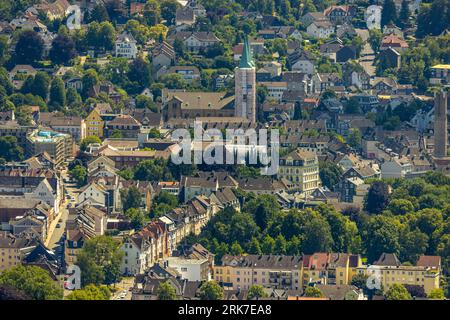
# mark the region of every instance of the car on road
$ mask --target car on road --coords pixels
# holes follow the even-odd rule
[[[63,221],[61,217],[58,222],[60,223],[64,222]]]
[[[60,228],[61,226],[61,224],[59,222],[56,226],[56,228]]]

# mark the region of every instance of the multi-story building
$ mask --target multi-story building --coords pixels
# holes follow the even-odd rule
[[[109,104],[105,103],[101,103],[96,105],[94,109],[88,115],[85,120],[86,126],[86,136],[96,136],[100,138],[104,138],[104,128],[105,122],[101,116],[108,113],[112,113],[112,110]]]
[[[30,126],[22,126],[18,124],[19,123],[12,121],[8,121],[10,122],[0,123],[0,137],[7,136],[12,136],[16,138],[19,145],[20,146],[24,148],[26,145],[26,139],[28,132],[32,130],[34,128]]]
[[[380,258],[371,265],[365,265],[357,268],[358,273],[372,276],[375,284],[379,284],[386,292],[393,284],[412,285],[423,287],[426,294],[440,287],[441,267],[441,257],[421,255],[415,265],[403,265],[394,254],[383,253]]]
[[[36,240],[28,237],[18,237],[11,235],[7,235],[5,236],[0,236],[0,272],[5,270],[16,266],[21,264],[27,252],[31,251],[36,245]]]
[[[207,258],[195,259],[191,259],[184,257],[168,257],[167,260],[168,267],[175,269],[180,274],[182,279],[185,279],[189,281],[207,281],[211,280],[209,260]]]
[[[234,289],[248,289],[253,285],[261,285],[268,288],[292,290],[301,290],[303,281],[303,263],[302,256],[253,255],[239,256],[223,255],[221,266],[214,266],[214,280],[220,283],[224,286],[232,287]]]
[[[58,132],[66,133],[71,135],[75,141],[79,141],[85,138],[86,134],[86,126],[85,122],[81,117],[71,116],[64,116],[52,113],[45,113],[41,112],[39,116],[39,124],[49,127]]]
[[[121,249],[124,253],[124,255],[121,266],[121,273],[129,275],[143,274],[146,270],[157,262],[166,258],[169,256],[168,234],[166,226],[164,222],[157,220],[151,222],[140,231],[135,233],[124,239]]]
[[[283,178],[296,184],[299,191],[308,194],[320,186],[318,158],[316,154],[312,152],[297,149],[280,159],[280,166],[277,174],[279,179]]]
[[[27,155],[31,157],[32,156],[45,152],[47,152],[54,161],[55,164],[59,164],[63,162],[68,158],[73,156],[73,142],[72,137],[68,134],[59,133],[54,131],[45,130],[37,129],[27,134],[26,149]]]
[[[115,51],[116,57],[122,57],[130,59],[135,59],[138,51],[137,48],[137,42],[131,34],[127,32],[123,32],[125,33],[120,34],[117,39],[115,43]]]

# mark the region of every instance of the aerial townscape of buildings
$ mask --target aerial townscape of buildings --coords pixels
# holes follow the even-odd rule
[[[449,137],[450,37],[450,2],[410,0],[344,1],[262,0],[257,2],[237,0],[23,0],[0,8],[0,299],[75,300],[440,300],[450,298],[450,162]],[[266,171],[259,151],[269,153],[275,172]],[[229,131],[245,133],[242,141],[228,135]],[[172,138],[180,132],[186,132],[193,140]],[[175,162],[175,156],[198,160],[202,161]],[[263,146],[261,132],[267,132],[268,142]],[[189,145],[180,154],[180,145]],[[261,135],[252,141],[251,133]]]

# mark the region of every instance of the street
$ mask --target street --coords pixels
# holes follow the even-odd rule
[[[122,279],[119,283],[115,284],[115,287],[118,289],[116,293],[112,295],[111,300],[131,300],[132,294],[132,293],[129,288],[132,288],[134,284],[134,278],[132,277],[127,277]]]
[[[368,41],[369,37],[369,30],[365,29],[355,29],[358,35],[360,36],[364,43],[364,46],[361,52],[361,57],[359,60],[359,62],[366,72],[373,78],[376,74],[376,68],[374,64],[375,57],[375,53],[370,45]]]

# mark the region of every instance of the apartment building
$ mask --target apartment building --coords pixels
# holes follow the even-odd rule
[[[358,273],[367,275],[372,277],[374,284],[380,284],[385,291],[389,289],[393,284],[412,285],[423,287],[426,294],[440,287],[441,267],[441,257],[421,255],[415,265],[403,265],[398,259],[395,254],[389,253],[383,253],[378,260],[371,265],[365,265],[357,268]]]
[[[303,263],[302,256],[253,255],[241,256],[223,255],[221,266],[214,266],[214,279],[224,286],[232,287],[234,289],[248,289],[253,285],[261,285],[268,288],[295,290],[300,290],[302,287]]]
[[[319,167],[317,155],[312,152],[297,149],[280,159],[280,164],[278,174],[279,179],[283,178],[296,184],[300,192],[303,192],[309,194],[320,186],[319,173]]]
[[[56,164],[59,164],[63,162],[68,158],[73,156],[73,143],[72,136],[68,134],[59,133],[54,131],[37,129],[30,132],[27,136],[26,147],[27,155],[31,157],[32,156],[45,152],[47,152]]]
[[[21,264],[27,252],[31,251],[36,245],[36,240],[26,237],[17,237],[9,234],[2,236],[0,233],[0,272],[5,270],[16,266]]]

